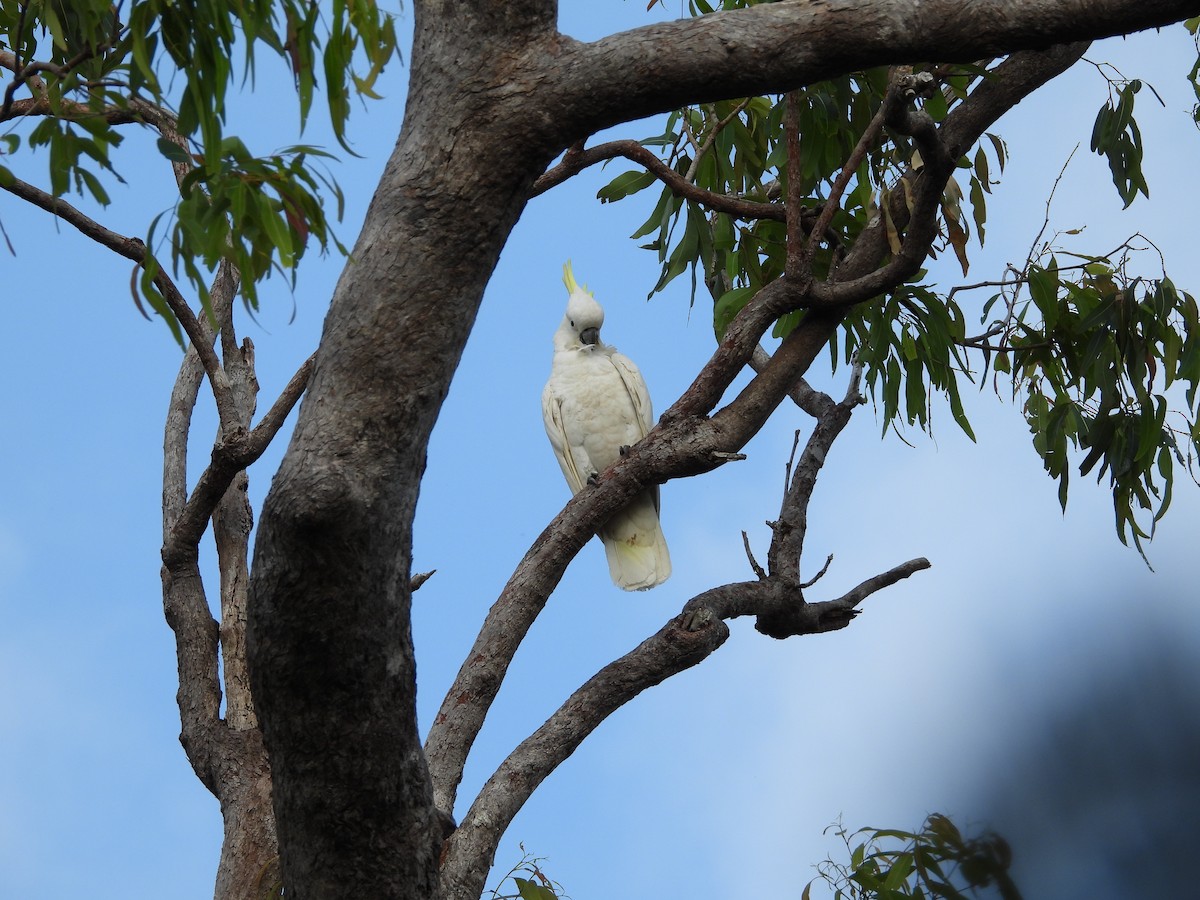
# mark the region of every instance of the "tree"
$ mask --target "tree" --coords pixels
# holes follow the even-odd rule
[[[1019,274],[1037,309],[1023,322],[1015,305],[972,342],[943,299],[921,285],[918,273],[942,232],[954,254],[965,253],[966,223],[947,184],[956,166],[1000,114],[1079,58],[1084,46],[1038,48],[1168,23],[1194,11],[1185,4],[1107,3],[1080,24],[1074,3],[1028,2],[997,22],[935,4],[852,7],[779,4],[661,25],[582,46],[555,33],[553,4],[513,3],[466,12],[418,6],[406,123],[333,301],[320,351],[253,430],[253,353],[234,339],[232,308],[239,277],[252,304],[255,279],[302,256],[307,239],[332,243],[305,148],[259,160],[223,132],[221,99],[230,68],[231,10],[138,4],[125,22],[106,4],[6,6],[5,66],[12,72],[1,118],[41,117],[26,141],[51,148],[50,192],[3,173],[5,189],[46,209],[140,265],[139,296],[191,339],[172,407],[165,507],[164,600],[178,642],[185,749],[201,780],[220,798],[228,832],[217,893],[246,894],[279,851],[289,895],[478,896],[500,833],[529,793],[609,713],[645,688],[704,659],[729,635],[723,619],[753,614],[761,631],[778,638],[844,627],[866,595],[925,566],[912,559],[833,601],[797,604],[808,498],[825,455],[858,401],[858,375],[840,404],[805,386],[804,372],[831,341],[849,346],[891,420],[904,390],[906,418],[924,423],[925,384],[954,396],[958,346],[969,344],[1020,374],[1046,465],[1066,488],[1066,449],[1072,439],[1113,476],[1121,535],[1144,536],[1131,512],[1187,455],[1165,424],[1167,406],[1143,388],[1149,375],[1191,384],[1185,406],[1195,410],[1195,303],[1159,277],[1146,292],[1118,260],[1095,257],[1080,274],[1047,259]],[[620,152],[635,158],[690,201],[665,200],[664,278],[700,266],[716,302],[719,350],[651,436],[554,520],[521,563],[497,603],[422,750],[417,734],[410,625],[412,521],[428,439],[500,249],[530,196],[586,165]],[[456,826],[448,820],[466,756],[517,646],[571,559],[610,513],[647,485],[705,472],[727,463],[789,395],[819,422],[794,468],[762,579],[705,591],[638,649],[604,669],[508,759]],[[177,166],[182,198],[171,234],[174,269],[153,255],[156,221],[143,245],[101,228],[60,199],[72,187],[104,193],[92,169],[106,169],[122,128],[137,121],[158,130],[164,157]],[[721,146],[736,123],[774,130],[758,173],[714,191],[699,154],[658,165],[632,146],[588,148],[584,140],[600,128],[697,102],[676,124],[734,158],[746,145]],[[387,22],[366,3],[334,10],[323,71],[335,123],[345,120],[346,85],[338,76],[359,40],[368,68],[354,83],[364,91],[395,45]],[[307,112],[316,74],[316,8],[287,3],[274,21],[268,6],[237,10],[243,30],[289,59]],[[252,574],[241,568],[250,529],[242,479],[304,389],[308,396],[259,526]],[[184,478],[186,419],[206,376],[222,420],[212,463],[189,496]],[[1130,87],[1122,92],[1097,139],[1130,200],[1139,187]],[[223,560],[221,630],[207,610],[196,553],[211,512]],[[841,101],[851,114],[822,133],[820,161],[789,135]],[[173,115],[156,60],[187,73]],[[1127,368],[1109,381],[1086,370],[1102,348]],[[749,362],[760,373],[733,402],[719,406],[725,389]],[[1119,347],[1080,344],[1120,318]],[[760,338],[774,326],[784,341],[772,358],[757,352]],[[172,277],[183,270],[202,309],[191,311]],[[613,183],[610,199],[650,183],[638,175]],[[805,171],[776,192],[763,174]],[[736,99],[791,90],[779,105]],[[670,215],[683,211],[682,241],[671,243]],[[980,191],[987,187],[986,158],[972,157]],[[733,215],[743,217],[733,246],[724,236]],[[854,153],[861,138],[872,170]],[[217,653],[224,665],[224,716]],[[38,24],[53,40],[39,48]],[[248,653],[239,644],[247,615]]]

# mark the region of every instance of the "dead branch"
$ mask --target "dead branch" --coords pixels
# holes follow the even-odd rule
[[[645,690],[703,661],[720,647],[730,635],[724,619],[745,615],[757,615],[759,623],[786,625],[787,634],[772,634],[778,637],[835,630],[845,626],[856,613],[855,608],[866,596],[929,565],[925,559],[911,561],[869,580],[837,600],[811,604],[795,603],[799,591],[777,578],[732,584],[706,591],[688,601],[681,613],[632,651],[606,666],[576,691],[550,718],[511,753],[486,783],[443,850],[443,870],[452,880],[445,884],[447,896],[456,896],[455,885],[477,881],[477,866],[488,866],[499,838],[533,791],[613,712]],[[778,611],[783,609],[792,613],[784,622]]]
[[[768,555],[768,568],[772,576],[781,578],[795,584],[800,585],[800,564],[807,528],[807,511],[817,479],[833,443],[843,430],[855,409],[863,400],[858,390],[862,368],[856,361],[853,368],[849,388],[844,399],[835,404],[825,395],[821,395],[824,401],[815,426],[794,469],[782,502],[779,516],[772,528],[772,539]]]
[[[747,531],[742,531],[743,544],[746,555],[750,565],[754,573],[760,580],[764,580],[768,577],[766,572],[757,561],[751,548]]]

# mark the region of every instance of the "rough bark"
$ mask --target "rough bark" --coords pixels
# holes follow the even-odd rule
[[[248,647],[253,691],[272,767],[283,876],[289,897],[436,898],[443,824],[415,725],[416,676],[410,629],[411,529],[428,440],[496,260],[538,177],[558,152],[602,127],[696,100],[785,90],[853,68],[912,58],[964,59],[1165,23],[1192,11],[1180,2],[1012,2],[967,5],[947,0],[781,4],[643,29],[585,46],[553,33],[554,3],[520,1],[466,3],[418,2],[406,119],[330,308],[309,394],[263,512],[251,580]],[[711,365],[643,443],[557,517],[519,567],[500,602],[535,616],[570,559],[609,514],[651,483],[710,470],[749,439],[793,387],[840,321],[839,309],[879,292],[880,279],[864,251],[861,278],[832,286],[826,298],[785,279],[770,288],[735,322]],[[821,304],[734,402],[710,419],[708,415],[773,318],[808,299]],[[465,694],[480,721],[507,665],[507,652],[482,638],[463,670],[471,688]],[[472,726],[431,739],[430,757],[440,769],[438,805],[449,814]],[[919,559],[870,580],[824,611],[812,603],[795,629],[839,627],[861,597],[922,567]],[[486,867],[490,833],[463,876],[449,879],[455,896],[469,897]],[[903,278],[914,262],[906,256],[882,281]],[[544,734],[560,754],[578,740]],[[671,674],[660,659],[641,679]],[[930,230],[920,207],[915,210],[913,230]],[[689,610],[704,625],[709,605]],[[498,800],[511,810],[516,795]]]
[[[189,509],[186,480],[187,445],[192,411],[205,370],[195,345],[186,354],[172,394],[165,430],[163,503],[164,549],[163,586],[166,617],[176,636],[180,676],[181,742],[197,775],[219,800],[225,832],[215,885],[215,897],[257,897],[263,894],[263,877],[278,856],[270,794],[270,772],[247,686],[243,648],[248,548],[251,520],[244,469],[232,472],[212,514],[220,568],[222,621],[220,628],[210,614],[194,543],[179,547],[176,528]],[[237,286],[236,272],[223,266],[212,289],[214,308],[222,324],[222,346],[232,407],[223,418],[247,430],[255,408],[258,390],[250,345],[239,348],[233,336],[231,310]],[[194,321],[198,333],[210,348],[215,337],[205,318]],[[222,684],[218,676],[218,652],[224,662],[226,715],[221,717]]]
[[[434,807],[416,724],[414,664],[409,622],[411,529],[427,441],[472,324],[482,291],[532,184],[556,152],[532,116],[512,117],[514,85],[503,67],[514,63],[497,48],[517,45],[531,28],[544,35],[553,8],[547,4],[423,4],[418,5],[407,111],[401,134],[332,302],[308,398],[263,512],[254,560],[249,629],[252,686],[271,759],[282,865],[289,897],[434,898],[438,894],[437,860],[444,829]]]

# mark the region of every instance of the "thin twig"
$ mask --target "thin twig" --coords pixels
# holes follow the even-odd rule
[[[785,475],[784,490],[786,491],[792,480],[792,472],[795,461],[796,454],[799,447],[800,435],[800,429],[794,431],[793,443],[788,461],[785,466]]]
[[[766,572],[757,561],[751,548],[747,532],[744,529],[741,533],[743,538],[744,549],[751,567],[757,577],[761,580],[765,580],[768,577]]]
[[[871,145],[875,143],[889,110],[889,98],[894,87],[894,83],[889,88],[889,93],[869,123],[850,154],[830,189],[830,195],[823,207],[803,252],[803,265],[810,265],[818,242],[830,223],[840,204],[840,199],[851,179],[855,174]]]
[[[561,161],[538,178],[531,190],[530,196],[537,196],[593,165],[618,157],[623,157],[642,166],[677,194],[700,203],[714,210],[747,220],[766,219],[785,222],[786,212],[782,204],[748,201],[734,196],[716,193],[699,188],[666,164],[648,149],[630,139],[605,143],[585,150],[578,144],[568,150]]]
[[[697,146],[693,140],[695,154],[692,162],[684,177],[686,181],[693,182],[697,173],[700,163],[704,155],[710,150],[719,134],[732,121],[748,106],[751,98],[744,98],[729,115],[718,121],[709,134],[703,145]]]
[[[812,586],[826,574],[835,556],[831,553],[827,557],[826,561],[820,570],[809,580],[800,585],[801,589],[806,589]]]

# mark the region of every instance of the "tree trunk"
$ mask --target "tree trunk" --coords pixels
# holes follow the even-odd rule
[[[409,625],[411,530],[428,439],[478,309],[481,295],[533,182],[555,153],[532,133],[521,133],[505,113],[508,87],[492,43],[504,32],[544,26],[549,5],[510,3],[485,14],[465,5],[418,4],[407,112],[399,140],[371,204],[364,227],[333,298],[314,373],[290,446],[263,510],[254,557],[248,637],[253,692],[271,762],[283,874],[289,897],[435,898],[438,893],[438,856],[445,830],[437,813],[416,725],[414,659]]]

